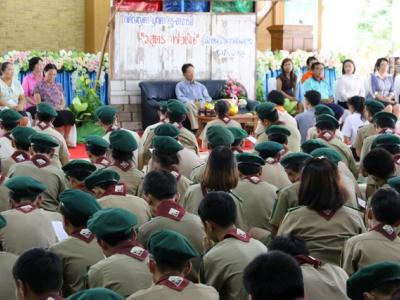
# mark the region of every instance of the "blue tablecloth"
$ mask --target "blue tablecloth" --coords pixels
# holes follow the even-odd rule
[[[327,80],[332,91],[333,91],[335,80],[336,82],[336,70],[334,69],[325,69],[325,80]],[[307,69],[305,66],[304,68],[297,70],[296,73],[298,77],[299,81],[298,86],[298,92],[297,99],[302,100],[303,100],[304,96],[303,87],[300,81],[301,78],[306,71],[307,73]],[[269,92],[268,87],[268,83],[269,79],[278,77],[281,72],[280,68],[279,70],[271,71],[270,71],[265,74],[265,84],[264,82],[265,90],[265,97],[267,96]]]
[[[71,78],[72,72],[71,72],[61,71],[63,72],[58,72],[56,80],[58,82],[63,86],[64,94],[65,101],[67,106],[69,106],[75,96],[75,94],[72,88],[72,82]],[[100,97],[102,104],[108,104],[108,74],[105,75],[105,80],[103,84],[100,89]],[[90,78],[93,82],[96,78],[96,72],[90,72],[89,75]],[[26,73],[20,72],[19,76],[19,80],[22,82],[23,78],[28,74]]]

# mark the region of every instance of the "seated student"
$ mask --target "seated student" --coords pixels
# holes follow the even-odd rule
[[[203,245],[205,234],[203,226],[199,217],[188,212],[181,206],[176,201],[178,197],[176,178],[169,172],[165,170],[158,171],[152,171],[146,175],[143,186],[144,196],[151,209],[152,219],[148,222],[140,226],[138,233],[138,239],[143,245],[147,245],[150,237],[153,233],[162,229],[173,230],[185,236],[197,251],[201,254],[204,252]]]
[[[19,255],[28,249],[35,247],[40,247],[47,248],[57,242],[57,237],[54,231],[52,221],[61,221],[62,217],[59,213],[49,212],[39,208],[40,203],[42,200],[41,194],[48,188],[44,184],[30,177],[24,176],[17,176],[6,181],[5,185],[10,191],[9,196],[12,208],[1,213],[8,223],[2,230],[2,234],[0,237],[0,249]],[[29,228],[29,234],[27,234],[27,228]]]
[[[284,106],[285,104],[285,97],[283,93],[277,90],[273,90],[267,94],[267,101],[271,102],[275,104],[278,111],[279,117],[280,120],[286,124],[291,125],[289,126],[297,127],[297,123],[294,117],[289,114],[286,110]],[[296,100],[295,104],[298,101]]]
[[[269,126],[276,125],[280,125],[287,128],[291,133],[288,139],[288,149],[293,152],[298,152],[300,149],[300,145],[301,137],[300,133],[296,127],[290,125],[283,122],[279,120],[279,116],[278,112],[274,103],[266,102],[268,103],[263,103],[258,105],[255,110],[259,119],[267,130]],[[258,136],[257,143],[261,143],[267,141],[269,136],[264,132]]]
[[[216,244],[203,256],[203,262],[204,270],[201,277],[203,283],[213,286],[219,293],[221,300],[244,300],[248,299],[248,295],[242,284],[242,278],[245,267],[255,258],[261,254],[266,253],[267,249],[261,242],[252,238],[245,232],[235,226],[237,214],[237,208],[235,202],[229,194],[224,192],[211,192],[206,195],[199,206],[198,213],[203,223],[209,240]]]
[[[15,289],[15,282],[12,277],[12,269],[18,257],[11,253],[0,250],[0,274],[2,274],[2,279],[0,285],[0,295],[6,299],[12,300],[16,300]],[[7,222],[5,218],[0,214],[0,231],[6,226]]]
[[[269,251],[281,251],[294,257],[297,261],[301,268],[303,277],[305,297],[310,300],[330,299],[341,300],[348,300],[346,293],[346,283],[348,276],[344,270],[338,266],[328,263],[324,263],[319,260],[309,255],[309,251],[304,240],[298,238],[293,236],[279,236],[274,239],[269,246]]]
[[[311,68],[312,76],[303,83],[303,89],[305,94],[309,91],[313,90],[318,91],[321,95],[321,101],[325,103],[330,103],[334,100],[332,98],[333,96],[333,92],[329,84],[324,78],[324,69],[325,67],[323,63],[319,62],[314,62],[311,66]]]
[[[138,147],[136,140],[132,136],[128,131],[119,130],[111,132],[109,139],[111,152],[111,156],[113,161],[111,165],[106,169],[112,170],[118,173],[121,179],[121,181],[127,184],[128,192],[129,194],[138,196],[141,195],[141,186],[143,182],[144,173],[138,169],[134,162],[133,152],[134,153]]]
[[[105,258],[90,267],[87,276],[87,288],[104,287],[112,290],[125,298],[139,290],[147,288],[151,286],[151,275],[147,268],[147,264],[149,261],[149,254],[140,243],[136,241],[136,235],[133,228],[139,224],[136,216],[125,209],[117,208],[105,208],[94,213],[87,223],[88,229],[95,234],[98,242],[104,254]]]
[[[62,295],[66,297],[81,290],[85,289],[84,278],[87,272],[88,268],[103,259],[103,254],[95,238],[95,235],[87,229],[87,221],[93,214],[101,209],[95,198],[88,193],[78,190],[70,189],[63,192],[59,195],[60,203],[60,211],[63,217],[63,227],[70,237],[50,247],[50,251],[54,253],[61,259],[63,268],[63,278]]]
[[[185,278],[192,268],[190,260],[199,256],[199,254],[184,236],[176,232],[168,230],[161,230],[152,235],[148,243],[148,249],[151,255],[150,261],[148,265],[149,269],[153,276],[153,286],[145,290],[139,291],[127,298],[129,300],[151,300],[155,299],[176,300],[184,300],[188,299],[195,300],[201,300],[206,299],[211,300],[215,300],[219,299],[219,295],[214,288],[200,284],[195,284]]]
[[[396,232],[400,216],[400,194],[391,188],[380,188],[372,197],[371,204],[367,211],[369,232],[350,238],[346,243],[343,252],[343,267],[349,275],[371,264],[386,261],[400,261],[400,239]]]
[[[400,264],[396,262],[382,262],[380,263],[372,264],[362,269],[351,275],[347,281],[347,296],[353,300],[383,300],[390,299],[400,286]]]
[[[96,170],[96,166],[90,162],[83,160],[72,160],[61,169],[64,171],[68,186],[72,189],[79,189],[87,192],[84,180]]]
[[[127,184],[120,182],[120,177],[116,171],[105,168],[106,169],[101,169],[94,172],[84,180],[86,187],[96,198],[101,207],[113,207],[126,209],[137,216],[139,225],[140,225],[146,222],[150,219],[150,211],[148,205],[145,200],[136,196],[128,194]]]
[[[305,111],[301,113],[296,115],[295,118],[299,130],[301,135],[301,142],[302,144],[306,141],[307,137],[307,132],[309,128],[313,127],[315,121],[314,114],[314,107],[319,104],[320,104],[321,96],[319,92],[312,90],[305,93],[304,98],[304,105]]]
[[[0,129],[4,132],[2,137],[0,137],[0,158],[1,160],[9,158],[13,154],[15,150],[12,144],[12,137],[11,139],[12,130],[18,126],[20,121],[23,116],[19,113],[11,109],[8,109],[0,111]]]
[[[30,160],[30,151],[29,151],[31,143],[30,142],[30,138],[36,131],[29,127],[22,127],[18,126],[12,130],[12,136],[11,134],[12,142],[13,146],[15,149],[14,153],[8,158],[1,160],[1,173],[5,175],[7,174],[11,166],[17,163],[20,163],[25,161]]]
[[[176,178],[177,182],[177,193],[178,191],[177,201],[179,202],[180,198],[184,196],[192,183],[189,179],[184,176],[180,174],[179,165],[180,159],[177,153],[182,150],[183,146],[177,141],[171,137],[165,136],[156,136],[153,140],[153,150],[152,154],[153,168],[155,170],[166,170],[170,172]]]
[[[92,135],[85,138],[85,146],[86,152],[90,161],[95,165],[97,169],[100,169],[108,167],[111,165],[111,161],[107,158],[107,153],[110,146],[108,142],[104,139],[100,137]]]
[[[236,121],[231,119],[229,116],[229,104],[224,100],[220,100],[215,104],[214,108],[217,118],[207,123],[205,127],[201,133],[199,137],[202,141],[202,147],[206,149],[208,142],[206,133],[209,127],[213,126],[218,125],[226,127],[241,128],[241,124]]]
[[[123,300],[125,299],[118,294],[109,289],[105,288],[93,288],[91,289],[90,289],[78,292],[68,297],[68,300],[119,300]]]
[[[16,285],[15,294],[18,300],[33,300],[46,299],[63,300],[59,293],[61,289],[63,277],[62,268],[62,264],[60,260],[56,255],[49,251],[41,248],[34,248],[25,252],[19,257],[14,266],[12,272]]]
[[[142,146],[143,148],[144,142],[145,142],[147,138],[149,133],[153,130],[160,125],[167,124],[168,124],[168,120],[166,116],[167,108],[167,101],[160,101],[159,104],[158,108],[157,106],[157,111],[159,118],[159,122],[148,126],[145,129],[141,137],[141,139],[140,143]]]
[[[283,150],[281,154],[281,158],[290,153],[291,153],[288,149],[288,138],[291,134],[289,130],[288,130],[284,127],[280,125],[271,125],[266,131],[266,133],[268,137],[268,141],[276,142],[283,145]]]
[[[67,144],[65,139],[63,135],[58,131],[54,128],[53,123],[58,115],[58,113],[50,104],[42,102],[37,105],[36,110],[36,120],[37,118],[36,126],[32,127],[38,132],[48,134],[54,137],[58,141],[59,145],[55,150],[54,158],[57,162],[63,166],[68,163],[69,159],[69,154]]]
[[[186,105],[187,109],[187,115],[191,125],[191,129],[194,130],[198,129],[198,123],[197,118],[198,112],[198,108],[195,101],[208,102],[212,100],[205,86],[199,82],[195,80],[195,70],[193,65],[189,63],[182,65],[182,73],[185,79],[176,84],[175,92],[177,99],[181,101]]]
[[[260,255],[257,257],[245,268],[243,276],[243,285],[250,296],[249,299],[254,300],[276,299],[299,300],[305,300],[304,295],[304,287],[302,271],[296,260],[290,256],[280,251],[269,251],[268,253]]]
[[[373,141],[371,146],[371,150],[378,148],[382,148],[388,151],[394,157],[396,164],[396,170],[398,166],[398,155],[400,152],[400,137],[396,135],[392,134],[379,134]]]
[[[49,135],[41,133],[35,133],[30,138],[32,155],[31,160],[15,164],[10,168],[7,176],[11,178],[17,176],[30,176],[46,185],[47,189],[42,194],[43,201],[40,203],[40,207],[49,211],[57,211],[59,203],[58,196],[66,187],[65,177],[61,169],[57,166],[51,163],[56,147],[59,145],[56,139]]]
[[[346,239],[366,231],[362,218],[357,210],[344,206],[347,192],[343,187],[340,182],[337,170],[332,162],[326,158],[313,158],[307,162],[303,169],[298,198],[300,207],[289,210],[279,228],[277,235],[293,235],[305,240],[310,251],[310,255],[323,261],[339,265],[341,252]]]
[[[264,241],[272,230],[268,220],[271,215],[274,204],[276,198],[277,188],[269,183],[262,181],[260,176],[262,171],[262,166],[265,165],[265,161],[260,157],[254,154],[246,153],[241,153],[236,156],[237,164],[240,178],[237,187],[232,192],[239,197],[234,199],[241,215],[245,225],[242,229],[246,231],[251,231],[254,227],[257,231],[264,230],[264,236],[260,237],[256,237],[260,240]],[[238,198],[243,200],[239,202]]]
[[[365,126],[368,122],[365,117],[364,113],[365,109],[365,99],[359,96],[355,96],[348,99],[347,104],[349,109],[350,115],[346,118],[344,122],[342,131],[344,135],[345,139],[345,143],[352,146],[353,151],[355,154],[355,149],[356,139],[357,133],[360,127]]]
[[[247,131],[241,128],[229,127],[228,129],[232,134],[234,137],[234,141],[231,145],[232,152],[233,151],[237,153],[243,153],[244,151],[242,148],[242,147],[244,143],[244,139],[248,137],[249,135]]]
[[[290,181],[287,175],[282,166],[279,162],[281,158],[281,154],[284,150],[284,146],[276,142],[268,141],[256,145],[255,148],[261,158],[265,160],[266,164],[262,167],[262,171],[261,178],[262,180],[271,184],[277,188],[278,190],[286,186],[290,185]]]
[[[309,154],[314,150],[320,148],[322,148],[329,147],[327,143],[321,140],[313,139],[309,140],[308,140],[301,145],[302,152]]]

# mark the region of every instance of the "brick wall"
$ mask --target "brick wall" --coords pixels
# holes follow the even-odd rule
[[[76,50],[83,51],[85,47],[85,0],[0,0],[0,31],[1,51],[14,50],[44,50],[57,51],[61,49]]]

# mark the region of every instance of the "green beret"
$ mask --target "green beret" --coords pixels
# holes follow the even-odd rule
[[[320,148],[324,148],[329,147],[326,143],[320,140],[316,139],[312,139],[305,142],[301,145],[302,151],[309,154],[310,153],[314,150]]]
[[[62,167],[62,169],[67,175],[71,173],[78,172],[85,172],[91,173],[95,171],[96,171],[96,166],[90,162],[85,160],[81,160],[77,159],[79,160],[72,160]]]
[[[85,144],[90,147],[93,146],[101,148],[108,149],[110,145],[104,138],[95,135],[91,135],[85,138]]]
[[[169,136],[155,136],[152,142],[153,148],[159,152],[167,154],[172,154],[176,153],[180,151],[184,148],[177,140]]]
[[[109,289],[105,288],[93,288],[85,290],[76,293],[65,299],[67,300],[123,300],[125,299],[115,292]]]
[[[159,110],[163,112],[167,111],[167,101],[160,101],[159,104]]]
[[[398,263],[386,261],[369,265],[361,269],[355,273],[351,275],[347,281],[347,296],[353,300],[364,300],[363,293],[371,291],[383,285],[392,281],[400,280],[400,264]]]
[[[341,155],[335,150],[331,148],[327,147],[328,148],[320,148],[313,150],[310,154],[315,158],[317,158],[324,157],[328,159],[333,163],[337,165],[342,159]]]
[[[5,182],[5,186],[16,194],[22,197],[35,197],[43,192],[47,189],[47,186],[29,176],[15,176]]]
[[[88,193],[78,189],[67,189],[59,194],[59,199],[61,204],[66,210],[71,212],[75,215],[80,215],[89,217],[102,208],[98,203],[95,197]]]
[[[138,147],[137,141],[135,139],[132,135],[132,134],[125,130],[117,130],[112,132],[111,133],[109,139],[111,148],[116,150],[118,151],[127,152],[131,152],[135,151]]]
[[[7,222],[5,218],[1,215],[0,216],[0,229],[4,228],[6,226]]]
[[[5,123],[15,123],[19,121],[23,116],[19,113],[16,111],[12,109],[5,109],[0,112],[0,122]]]
[[[314,107],[315,112],[315,116],[317,116],[325,114],[329,115],[333,117],[335,117],[335,113],[334,112],[331,108],[326,105],[322,104],[319,104]]]
[[[389,185],[391,187],[396,190],[396,191],[400,193],[400,176],[398,176],[390,178],[387,182]]]
[[[151,235],[147,245],[149,251],[156,261],[160,260],[161,261],[182,260],[188,260],[194,257],[200,256],[199,254],[193,247],[187,239],[182,235],[174,231],[168,230],[161,230]]]
[[[371,149],[373,149],[382,145],[400,145],[400,137],[394,134],[379,134],[373,141],[371,147]]]
[[[114,183],[118,183],[120,179],[120,175],[116,172],[112,170],[104,168],[105,169],[100,169],[94,172],[86,178],[84,182],[86,186],[88,189],[92,189],[97,186],[101,185],[105,183],[113,182]]]
[[[305,153],[301,152],[298,152],[294,153],[290,153],[286,155],[282,158],[280,162],[283,167],[285,168],[289,168],[294,165],[298,165],[302,164],[309,159],[313,157],[312,155]]]
[[[180,132],[180,130],[175,126],[171,124],[167,123],[168,124],[162,124],[158,126],[154,129],[154,134],[157,136],[168,136],[173,138],[177,138],[179,136]]]
[[[54,148],[59,146],[59,142],[52,136],[48,134],[40,133],[35,133],[30,136],[30,140],[31,144],[32,144],[45,147]]]
[[[385,107],[383,103],[379,101],[373,100],[368,100],[364,102],[367,109],[371,114],[373,116],[377,113],[384,110]]]
[[[37,109],[37,113],[44,114],[42,115],[47,115],[53,117],[57,117],[58,114],[56,110],[52,106],[47,103],[42,102],[38,104],[36,108]]]
[[[129,234],[132,230],[134,226],[138,224],[137,217],[132,213],[124,209],[120,208],[105,208],[100,210],[93,214],[89,220],[87,225],[88,229],[98,237],[102,237],[118,233],[125,234]]]
[[[186,115],[188,112],[188,110],[185,104],[178,100],[172,99],[167,101],[167,110],[172,113],[178,115]]]
[[[262,166],[266,164],[265,163],[264,159],[263,159],[257,155],[252,153],[243,152],[236,155],[236,159],[238,164],[243,163],[251,164],[256,165]]]
[[[214,147],[221,146],[230,146],[234,141],[234,137],[232,133],[225,127],[219,125],[215,125],[208,128],[206,134],[207,139],[209,144],[210,144]]]
[[[109,105],[104,105],[106,106],[102,106],[96,109],[95,114],[97,119],[106,124],[110,124],[114,122],[116,114],[117,114],[118,110],[114,107]]]
[[[285,147],[281,144],[276,142],[270,141],[266,141],[268,142],[263,142],[259,144],[256,144],[255,149],[257,152],[262,153],[263,153],[263,156],[270,157],[274,157]]]
[[[268,136],[271,135],[279,135],[290,136],[291,134],[291,133],[285,126],[277,125],[271,125],[265,131]]]
[[[378,121],[376,120],[385,119],[392,121],[394,126],[397,121],[397,117],[393,114],[388,112],[383,111],[376,113],[373,117],[373,123],[375,123]]]
[[[234,142],[238,142],[241,141],[249,136],[248,132],[245,130],[241,128],[233,127],[227,127],[227,128],[232,134],[234,138]]]
[[[256,106],[255,110],[257,114],[260,119],[267,119],[271,117],[274,112],[275,114],[276,108],[276,104],[271,102],[264,102],[266,103],[262,103]]]
[[[338,127],[339,129],[339,123],[336,118],[328,114],[321,114],[323,115],[318,115],[316,118],[316,128],[319,125],[324,123],[329,124],[337,129]]]
[[[32,128],[30,127],[22,127],[18,126],[12,130],[12,136],[16,143],[17,143],[21,145],[30,145],[30,137],[37,132]]]

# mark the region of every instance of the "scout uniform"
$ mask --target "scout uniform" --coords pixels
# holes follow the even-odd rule
[[[69,162],[69,163],[62,167],[62,169],[64,172],[66,177],[74,178],[76,182],[76,184],[75,188],[79,188],[80,190],[87,191],[86,187],[84,183],[84,180],[79,180],[75,177],[77,176],[82,177],[80,176],[85,176],[85,178],[91,174],[95,171],[96,171],[96,166],[90,162],[85,160],[81,160],[77,159],[79,160],[73,160]]]
[[[335,212],[319,212],[312,210],[305,206],[301,206],[289,210],[281,224],[278,231],[278,235],[293,235],[305,240],[311,256],[316,257],[322,261],[339,265],[341,252],[344,245],[345,240],[366,231],[362,218],[357,210],[344,206],[340,208]]]
[[[66,297],[81,290],[85,289],[84,276],[86,275],[88,268],[104,258],[102,251],[98,244],[94,234],[89,231],[85,225],[71,232],[69,238],[58,243],[50,247],[50,250],[60,258],[63,266],[63,280],[62,295]],[[94,197],[87,193],[76,189],[70,189],[61,193],[59,197],[60,203],[64,210],[75,216],[83,219],[87,219],[101,208]]]
[[[109,289],[103,288],[94,288],[86,290],[76,293],[66,299],[68,300],[125,300],[120,295],[116,293]]]
[[[219,242],[203,256],[203,266],[204,270],[202,280],[205,284],[213,286],[219,293],[221,300],[244,300],[248,299],[248,295],[242,283],[242,277],[244,268],[256,257],[267,252],[267,248],[259,241],[252,238],[245,232],[237,228],[232,228],[224,237],[222,241]]]
[[[30,160],[30,156],[29,152],[24,151],[16,149],[10,157],[5,159],[1,160],[1,173],[5,175],[8,174],[9,168],[14,164]],[[17,144],[21,145],[25,145],[26,147],[30,147],[30,137],[36,132],[34,129],[27,127],[15,127],[12,132],[12,137]]]
[[[100,169],[93,173],[85,179],[85,185],[90,190],[105,183],[112,183],[107,189],[101,197],[97,199],[97,200],[101,207],[105,208],[106,207],[122,208],[127,210],[136,215],[138,219],[138,224],[140,225],[148,221],[151,216],[149,206],[145,200],[136,196],[130,195],[127,192],[127,187],[125,183],[119,183],[120,177],[117,172],[107,169]]]
[[[144,131],[141,137],[141,145],[143,146],[147,138],[149,133],[153,130],[160,125],[165,124],[166,124],[166,120],[165,116],[160,117],[160,122],[147,126]],[[159,104],[159,110],[163,115],[166,113],[167,109],[167,101],[160,101]]]
[[[13,153],[14,153],[15,149],[12,144],[11,132],[7,132],[1,137],[0,138],[0,158],[1,160],[9,158]],[[3,109],[0,113],[0,123],[17,123],[22,117],[22,115],[12,109]]]
[[[176,273],[163,274],[149,289],[139,291],[127,298],[127,300],[151,300],[155,299],[192,300],[215,300],[219,299],[219,295],[214,288],[200,284],[194,284],[178,272]],[[148,246],[149,251],[156,262],[161,261],[179,260],[183,262],[198,257],[199,253],[195,250],[187,239],[182,235],[176,232],[168,230],[162,230],[152,235],[149,241]]]
[[[208,144],[207,136],[206,133],[208,129],[209,128],[213,126],[218,125],[229,128],[230,127],[234,128],[238,128],[242,129],[241,124],[234,120],[233,120],[228,116],[224,116],[222,119],[218,118],[207,123],[207,124],[201,133],[199,137],[202,141],[202,148],[207,148]]]
[[[316,117],[320,116],[318,115],[326,114],[330,115],[335,118],[335,114],[334,112],[331,108],[326,105],[322,104],[321,104],[314,106],[315,116]],[[307,135],[306,139],[308,140],[312,140],[318,138],[317,128],[315,126],[311,127],[307,130]],[[343,133],[339,130],[335,130],[335,135],[339,140],[343,142],[344,138]]]
[[[115,159],[111,166],[108,167],[108,169],[113,170],[119,174],[122,182],[126,183],[128,188],[128,193],[137,196],[141,194],[141,187],[143,182],[144,176],[143,172],[137,169],[132,161],[122,161]],[[130,134],[125,131],[119,130],[111,133],[109,138],[110,142],[110,148],[118,151],[125,152],[134,152],[138,147],[136,141]]]
[[[1,237],[0,237],[2,248],[5,251],[19,255],[28,249],[36,247],[46,248],[54,244],[58,241],[52,225],[53,220],[61,222],[62,218],[60,214],[46,211],[37,207],[35,204],[29,201],[21,201],[12,209],[1,213],[7,221],[7,225],[3,228]],[[7,181],[5,185],[19,197],[36,197],[45,191],[47,187],[39,181],[27,176],[18,176]]]
[[[382,224],[378,224],[371,229],[370,231],[351,238],[346,242],[343,252],[343,267],[349,275],[373,263],[384,261],[400,261],[400,239],[397,234],[395,228],[389,225]]]
[[[234,141],[231,146],[232,151],[239,153],[243,153],[244,151],[241,147],[242,144],[244,139],[248,137],[249,135],[247,131],[241,128],[232,127],[228,127],[228,129],[232,134],[234,137]]]
[[[310,140],[317,139],[318,137],[317,129],[314,125],[313,127],[309,128],[307,132],[307,138],[305,139]],[[343,133],[339,130],[336,130],[335,132],[335,136],[339,141],[344,142],[344,137]]]
[[[66,187],[66,183],[64,174],[61,169],[52,164],[50,158],[43,154],[34,154],[31,158],[31,160],[12,165],[7,176],[11,178],[15,176],[30,176],[47,186],[47,190],[42,193],[43,201],[40,206],[44,209],[50,211],[56,211],[59,205],[58,196]],[[33,145],[39,145],[55,149],[54,148],[58,146],[57,140],[49,135],[41,133],[35,133],[30,139]]]
[[[50,135],[54,137],[58,141],[58,145],[55,149],[53,160],[54,159],[58,165],[65,165],[69,160],[69,153],[68,149],[67,144],[63,135],[55,129],[50,121],[49,123],[41,121],[36,124],[33,128],[38,132]],[[42,102],[37,105],[37,113],[50,116],[55,118],[58,114],[56,110],[50,105],[46,103]]]
[[[110,145],[109,144],[106,140],[102,138],[97,136],[91,135],[92,136],[88,136],[85,140],[85,144],[90,147],[93,147],[103,149],[101,150],[106,151],[108,150]],[[95,168],[100,169],[111,166],[111,162],[106,155],[98,157],[94,160],[92,160],[92,163],[97,167]]]
[[[245,226],[241,228],[247,231],[255,227],[264,229],[270,231],[272,229],[268,221],[271,215],[276,196],[277,190],[275,186],[263,181],[258,175],[254,174],[255,175],[245,176],[242,174],[237,186],[232,192],[244,201],[236,201],[242,216]],[[238,164],[249,164],[259,166],[260,168],[265,164],[264,160],[256,155],[248,153],[241,153],[236,156]],[[234,201],[239,198],[234,197]]]
[[[261,179],[266,182],[270,183],[278,189],[280,189],[291,184],[291,183],[283,167],[279,162],[279,155],[284,152],[284,145],[271,141],[267,141],[256,145],[255,150],[260,153],[262,157],[266,157],[266,164],[263,166],[262,171]]]
[[[11,209],[11,205],[9,199],[9,189],[5,186],[4,182],[5,183],[7,179],[7,177],[1,174],[0,175],[0,212],[5,211]]]
[[[309,154],[314,150],[320,148],[325,148],[329,147],[327,143],[322,140],[311,139],[313,140],[309,140],[303,143],[301,146],[303,152]]]
[[[0,294],[3,299],[12,300],[16,300],[15,287],[15,281],[12,275],[12,270],[15,263],[18,257],[12,253],[0,251],[0,272],[1,276],[0,289]],[[6,226],[7,222],[4,217],[0,215],[0,232]]]
[[[152,279],[147,265],[149,258],[148,252],[135,240],[126,240],[119,243],[113,247],[111,255],[90,267],[87,277],[89,288],[102,287],[110,289],[117,293],[123,297],[127,297],[136,291],[150,287]],[[129,234],[138,223],[136,216],[126,210],[118,208],[106,208],[95,213],[88,221],[88,229],[96,235],[100,240],[104,237],[115,235]]]

